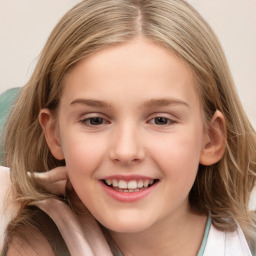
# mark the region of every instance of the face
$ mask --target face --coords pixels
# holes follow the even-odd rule
[[[194,182],[202,153],[207,137],[204,130],[199,98],[197,94],[195,81],[191,70],[183,61],[165,49],[145,39],[137,38],[127,43],[102,50],[85,59],[75,66],[65,77],[63,94],[60,103],[58,118],[58,138],[62,154],[67,166],[69,178],[77,194],[81,200],[99,222],[109,229],[118,232],[137,232],[151,228],[167,221],[174,221],[179,216],[185,217],[189,213],[188,194]]]

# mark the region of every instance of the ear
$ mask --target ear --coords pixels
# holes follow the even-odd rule
[[[224,154],[226,146],[226,130],[225,119],[223,115],[220,111],[217,110],[213,116],[209,126],[205,132],[205,137],[203,147],[201,153],[200,160],[200,164],[208,166],[216,163],[221,159]]]
[[[64,158],[60,142],[57,123],[56,119],[49,109],[41,109],[40,113],[39,114],[39,121],[44,132],[46,141],[51,152],[55,158],[59,160],[63,160]]]

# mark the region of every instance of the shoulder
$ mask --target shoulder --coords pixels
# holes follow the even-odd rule
[[[9,169],[5,167],[0,166],[0,252],[3,246],[4,234],[4,233],[7,226],[12,219],[17,215],[19,208],[19,204],[15,201],[14,197],[14,193],[12,187],[9,174]]]

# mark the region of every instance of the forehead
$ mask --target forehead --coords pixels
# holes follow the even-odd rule
[[[160,97],[164,94],[175,97],[183,96],[187,101],[191,97],[191,93],[197,97],[194,75],[189,66],[180,58],[176,56],[170,51],[144,38],[136,38],[128,42],[108,47],[97,52],[79,62],[64,78],[64,86],[63,97],[67,100],[72,101],[75,97],[84,95],[87,97],[107,97],[116,95],[126,100],[129,94],[133,95],[135,91],[136,93],[149,98]]]

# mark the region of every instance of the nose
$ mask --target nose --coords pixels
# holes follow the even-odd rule
[[[121,127],[115,131],[115,133],[112,139],[112,146],[109,153],[109,156],[111,160],[117,163],[125,165],[129,165],[139,163],[145,158],[145,150],[143,146],[142,139],[138,131],[139,130],[134,127],[132,127],[127,125],[122,127]]]

